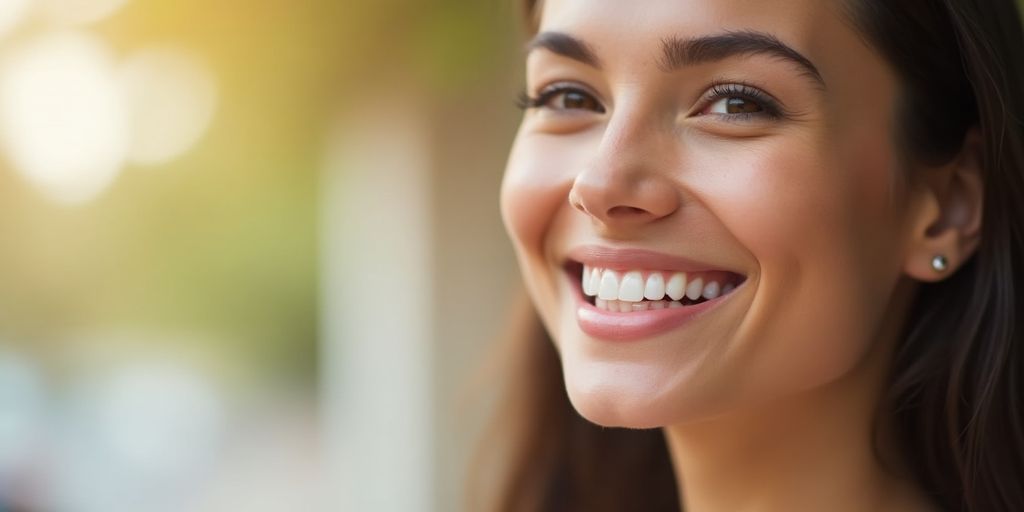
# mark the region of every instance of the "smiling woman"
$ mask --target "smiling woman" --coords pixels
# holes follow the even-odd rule
[[[515,450],[489,510],[780,510],[931,510],[1006,511],[1024,509],[1024,396],[1024,355],[1018,319],[1023,317],[1024,212],[1017,201],[1024,190],[1023,40],[1019,13],[1012,1],[928,0],[895,3],[876,0],[763,2],[648,0],[642,4],[609,1],[550,0],[526,5],[534,36],[527,45],[525,114],[505,171],[501,209],[537,319],[533,335],[515,341],[521,364],[507,409]]]

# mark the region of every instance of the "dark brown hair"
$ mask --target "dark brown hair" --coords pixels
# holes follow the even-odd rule
[[[953,511],[991,512],[1024,510],[1024,300],[1024,82],[1024,38],[1019,11],[1013,0],[847,0],[849,16],[866,41],[888,61],[901,81],[898,145],[908,160],[940,164],[961,152],[967,131],[977,126],[983,139],[982,163],[985,188],[981,243],[975,255],[948,280],[920,286],[902,338],[893,355],[893,369],[879,414],[894,425],[896,439],[916,481],[942,509]],[[534,313],[525,320],[529,332],[514,339],[517,356],[510,359],[508,406],[501,409],[503,442],[512,441],[493,499],[484,509],[500,511],[676,511],[680,504],[667,448],[661,432],[601,428],[579,417],[566,397],[558,356]],[[537,0],[524,0],[528,21],[536,23]]]

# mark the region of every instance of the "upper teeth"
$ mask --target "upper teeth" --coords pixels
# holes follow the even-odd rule
[[[659,301],[664,299],[666,295],[674,302],[686,297],[694,301],[700,298],[713,299],[734,289],[731,283],[722,284],[705,276],[689,276],[684,272],[664,273],[656,271],[633,270],[625,272],[596,268],[585,265],[582,274],[582,286],[584,294],[604,300],[615,300],[629,302],[639,302],[644,300]]]

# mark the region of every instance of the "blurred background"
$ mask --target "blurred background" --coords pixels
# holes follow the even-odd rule
[[[517,289],[513,259],[498,218],[497,193],[504,161],[518,117],[513,100],[521,85],[517,5],[511,0],[385,0],[343,3],[336,0],[0,0],[0,511],[459,511],[470,454],[486,413],[465,392],[493,344]]]

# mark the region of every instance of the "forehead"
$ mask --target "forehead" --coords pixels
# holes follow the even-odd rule
[[[653,59],[662,39],[673,37],[692,37],[733,31],[750,30],[771,34],[820,65],[839,56],[867,50],[849,20],[840,0],[630,0],[544,0],[541,15],[540,30],[570,33],[586,41],[599,55],[638,57],[637,52],[651,53]]]

